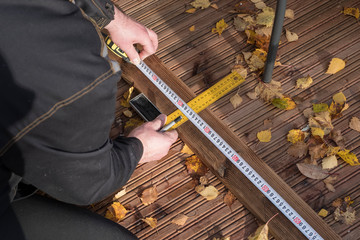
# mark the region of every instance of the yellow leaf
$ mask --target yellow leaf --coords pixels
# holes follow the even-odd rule
[[[219,35],[220,36],[224,30],[228,27],[228,24],[225,23],[224,19],[222,19],[216,23],[216,27],[214,28],[212,28],[212,32],[214,33],[218,33]]]
[[[338,104],[342,104],[341,105],[345,103],[346,102],[346,98],[344,94],[341,92],[338,93],[333,96],[333,101]]]
[[[275,13],[273,9],[269,7],[266,7],[261,10],[264,12],[259,13],[256,19],[256,23],[260,25],[264,25],[268,27],[271,27],[273,24],[274,19],[275,15]]]
[[[131,111],[127,109],[127,111],[126,109],[123,113],[126,117],[131,118],[133,114],[132,113]]]
[[[208,8],[211,4],[209,0],[196,0],[190,3],[194,8],[199,8],[203,9]]]
[[[128,119],[130,120],[126,122],[124,128],[127,128],[134,127],[134,128],[143,124],[144,122],[143,120],[136,118],[130,118],[132,119]]]
[[[158,193],[156,187],[154,186],[146,189],[142,192],[142,196],[140,198],[143,204],[146,206],[156,201],[158,197]]]
[[[118,199],[126,194],[126,188],[125,186],[122,190],[115,194],[114,198],[117,199]]]
[[[343,69],[344,69],[345,65],[345,61],[339,58],[333,58],[330,63],[327,71],[326,74],[334,74]]]
[[[189,30],[190,31],[192,32],[195,31],[195,25],[194,25],[190,27]]]
[[[187,170],[190,175],[195,175],[202,176],[206,174],[207,170],[207,168],[200,160],[196,155],[194,155],[190,157],[185,159],[185,165],[187,166]]]
[[[321,209],[318,214],[318,215],[322,217],[326,217],[328,215],[328,211],[324,209]]]
[[[355,17],[357,19],[359,19],[360,13],[359,8],[344,8],[344,12],[343,10],[344,15],[349,15]]]
[[[191,13],[191,14],[195,12],[196,10],[196,8],[192,8],[185,11],[187,13]]]
[[[303,132],[299,129],[294,129],[290,130],[287,136],[287,140],[292,143],[293,143],[293,144],[297,142],[302,141],[304,140],[305,136],[304,132]]]
[[[256,8],[261,9],[265,8],[266,6],[266,4],[261,0],[252,0],[250,1],[254,3]]]
[[[331,155],[333,156],[325,157],[322,161],[322,168],[325,169],[331,169],[337,166],[338,164],[338,163],[337,159],[335,155]]]
[[[299,37],[298,36],[297,34],[286,29],[285,28],[286,32],[286,37],[289,43],[290,42],[297,41]]]
[[[213,186],[209,185],[211,186],[208,186],[201,190],[201,187],[198,192],[201,196],[202,196],[208,200],[212,200],[216,198],[219,194],[218,190]]]
[[[322,103],[318,104],[313,104],[313,112],[316,113],[321,112],[328,111],[328,105],[325,103]]]
[[[340,147],[338,147],[328,146],[327,150],[326,155],[329,156],[337,154],[340,150]]]
[[[267,223],[258,227],[255,233],[254,233],[248,237],[248,240],[268,240],[268,232],[269,230],[268,225],[271,220],[279,214],[275,214],[274,216],[269,219]]]
[[[350,152],[350,151],[345,149],[344,151],[340,151],[336,154],[339,156],[347,163],[352,166],[360,165],[360,164],[355,154]]]
[[[289,98],[285,97],[283,98],[276,98],[272,100],[272,104],[276,107],[280,109],[287,110],[291,110],[295,108],[296,106],[295,102]]]
[[[359,118],[355,117],[352,117],[350,121],[349,126],[350,128],[359,132],[360,132],[360,122]]]
[[[301,89],[305,89],[309,88],[313,81],[311,77],[309,76],[305,78],[301,78],[297,80],[297,83],[296,87]]]
[[[123,205],[122,205],[118,202],[114,202],[108,209],[105,215],[105,217],[113,221],[118,222],[124,219],[126,215],[127,211],[128,212]]]
[[[312,135],[315,136],[319,136],[321,138],[325,137],[324,136],[324,132],[321,128],[313,127],[312,126],[311,131]]]
[[[238,107],[242,102],[242,99],[238,94],[237,92],[235,95],[230,98],[230,102],[234,108],[234,109]]]
[[[270,142],[271,140],[271,131],[269,130],[264,130],[266,131],[261,131],[257,133],[257,137],[260,142]]]
[[[176,224],[180,226],[183,226],[186,222],[188,218],[186,215],[182,214],[179,214],[170,222]]]
[[[181,151],[181,153],[190,154],[188,155],[193,155],[194,154],[192,150],[188,147],[189,146],[185,144]]]
[[[158,227],[157,226],[157,219],[155,218],[147,217],[149,218],[141,219],[146,223],[151,227],[154,228]]]

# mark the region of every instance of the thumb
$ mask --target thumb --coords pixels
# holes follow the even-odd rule
[[[150,122],[152,126],[153,129],[157,131],[161,129],[160,128],[164,126],[166,122],[167,116],[164,114],[160,114],[159,116],[154,119],[154,120]]]
[[[122,50],[126,53],[132,63],[136,65],[140,63],[140,58],[138,53],[133,45],[128,45],[128,46],[123,48]]]

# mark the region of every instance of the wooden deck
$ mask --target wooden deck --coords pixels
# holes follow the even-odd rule
[[[285,152],[291,144],[285,140],[288,130],[305,127],[307,123],[302,111],[313,103],[330,103],[333,95],[339,91],[344,93],[350,106],[342,117],[333,121],[334,128],[341,130],[347,147],[360,158],[360,134],[347,126],[352,116],[360,117],[360,40],[359,35],[360,25],[355,18],[342,15],[341,10],[345,7],[360,7],[360,1],[351,0],[347,1],[300,1],[290,0],[286,7],[295,10],[295,20],[286,19],[284,27],[299,34],[299,41],[288,43],[283,35],[278,54],[283,65],[274,69],[273,79],[282,83],[283,91],[298,102],[296,109],[289,111],[282,111],[259,100],[251,100],[245,94],[254,89],[259,79],[250,75],[241,86],[239,92],[244,102],[235,110],[228,100],[237,90],[219,100],[210,107],[237,135],[317,212],[322,208],[329,209],[333,200],[349,196],[355,201],[353,205],[359,219],[360,203],[360,174],[359,167],[352,167],[344,163],[330,171],[338,176],[334,193],[328,191],[322,181],[306,178],[298,170],[295,164],[305,160],[292,157]],[[179,140],[167,157],[155,163],[150,163],[139,166],[126,186],[127,194],[118,200],[132,209],[120,223],[142,239],[211,239],[222,236],[233,239],[245,239],[256,230],[258,223],[254,216],[239,202],[233,203],[231,210],[223,202],[223,197],[227,190],[221,182],[209,171],[208,176],[210,181],[221,193],[215,200],[207,201],[194,191],[194,182],[187,173],[184,164],[185,154],[179,153],[178,149],[181,144]],[[254,49],[246,41],[245,35],[236,31],[231,25],[236,15],[230,12],[238,1],[222,0],[215,1],[219,9],[210,8],[189,14],[183,12],[189,8],[190,0],[168,1],[164,0],[142,1],[116,1],[124,11],[158,33],[159,41],[158,57],[197,94],[203,91],[229,73],[237,54]],[[324,219],[343,239],[359,239],[360,231],[360,220],[349,226],[335,221],[332,213]],[[139,196],[143,189],[155,184],[159,193],[159,198],[155,203],[148,206],[142,205]],[[338,57],[346,60],[346,68],[333,76],[324,74],[332,57]],[[272,141],[268,143],[259,143],[255,136],[257,132],[264,129],[264,120],[271,120]],[[294,87],[297,79],[309,75],[315,80],[310,89],[300,90]],[[230,25],[220,37],[210,31],[222,17]],[[170,222],[180,212],[190,217],[184,226],[178,226]],[[93,210],[103,214],[112,201],[112,196],[108,199],[94,206]],[[153,229],[140,220],[145,217],[154,217],[158,219],[158,227]],[[119,82],[119,94],[127,90],[128,86],[125,82]],[[268,6],[275,8],[276,1],[265,1]],[[197,28],[193,33],[188,30],[192,24]],[[119,104],[118,115],[123,109]],[[114,133],[120,129],[115,126]]]

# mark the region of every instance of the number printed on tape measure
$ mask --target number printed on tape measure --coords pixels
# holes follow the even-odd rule
[[[171,102],[178,107],[179,110],[203,133],[242,173],[284,214],[308,239],[317,240],[323,239],[278,193],[241,157],[230,145],[226,142],[191,108],[172,90],[157,76],[152,71],[144,62],[136,66],[146,75]]]

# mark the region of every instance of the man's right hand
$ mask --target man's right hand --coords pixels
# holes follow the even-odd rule
[[[151,161],[158,160],[165,156],[168,152],[172,144],[177,140],[178,134],[176,130],[174,130],[163,132],[158,132],[162,128],[166,121],[166,115],[160,114],[155,120],[145,123],[139,127],[135,128],[134,130],[130,132],[129,137],[136,137],[142,142],[143,146],[143,154],[141,159],[139,163],[149,162]]]

